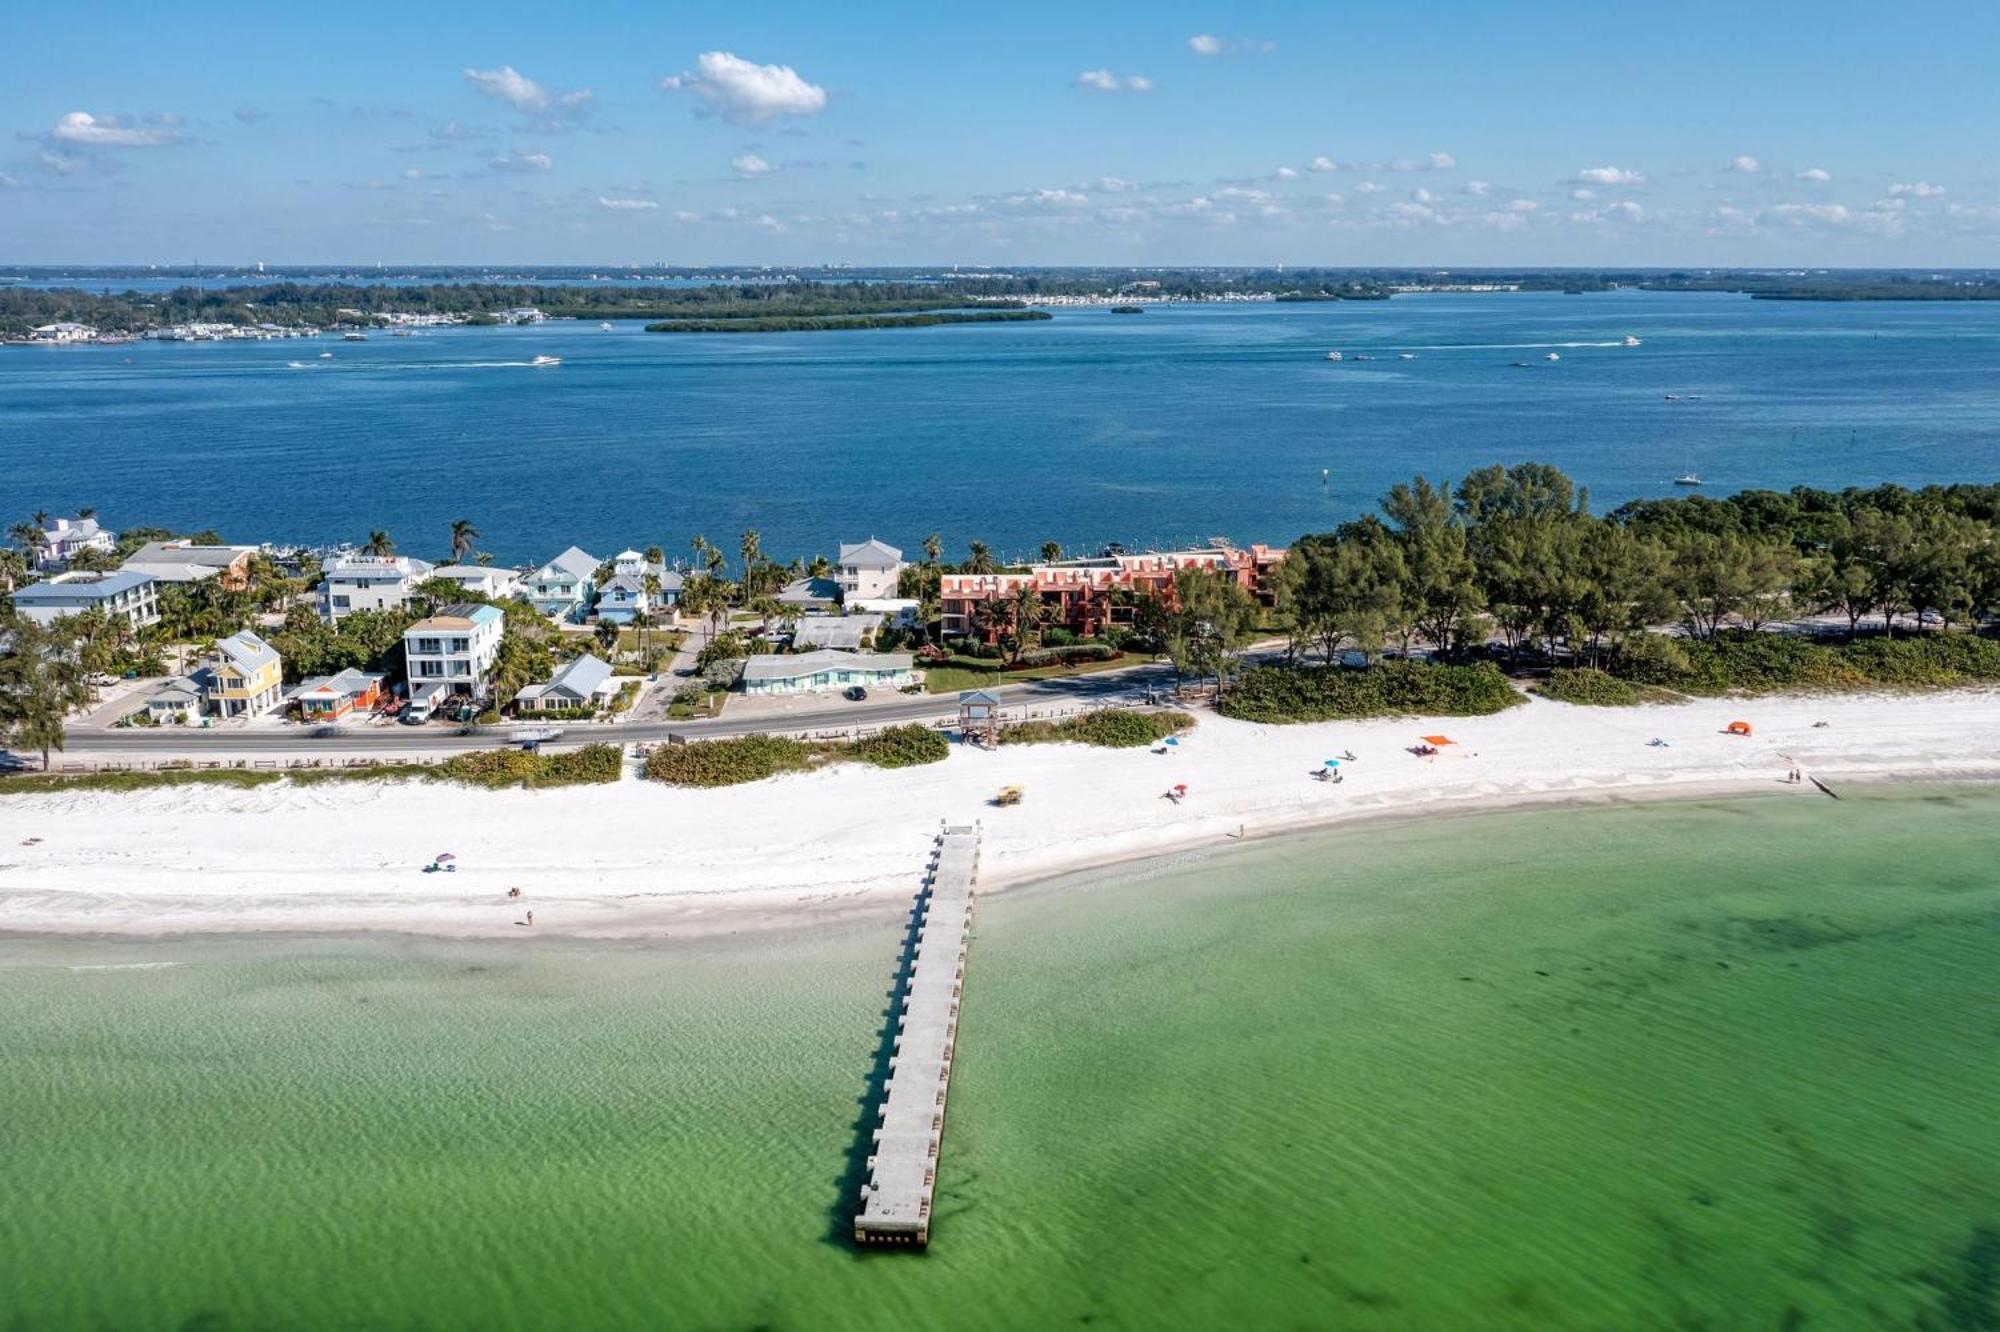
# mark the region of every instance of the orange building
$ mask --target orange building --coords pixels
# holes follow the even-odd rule
[[[1105,557],[1030,566],[1026,571],[990,574],[942,574],[940,592],[942,629],[945,634],[995,639],[998,633],[979,625],[977,607],[983,602],[1014,597],[1022,586],[1030,586],[1051,610],[1047,623],[1092,638],[1110,626],[1130,627],[1137,600],[1152,597],[1173,605],[1175,575],[1185,569],[1204,569],[1231,574],[1244,589],[1268,604],[1272,572],[1285,556],[1285,550],[1258,544],[1243,549],[1219,544],[1208,549]]]

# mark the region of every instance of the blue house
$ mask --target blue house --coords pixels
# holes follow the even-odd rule
[[[573,545],[536,570],[526,582],[525,592],[529,601],[542,613],[561,620],[581,620],[588,611],[595,591],[596,572],[602,562]]]

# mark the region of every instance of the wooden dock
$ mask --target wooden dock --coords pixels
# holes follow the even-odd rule
[[[862,1193],[862,1207],[853,1224],[857,1244],[927,1245],[957,1028],[979,856],[980,830],[975,826],[945,826],[938,836],[917,909],[921,913],[909,980],[896,1021],[895,1047]]]

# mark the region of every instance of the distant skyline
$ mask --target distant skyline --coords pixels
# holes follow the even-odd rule
[[[2000,174],[1989,148],[2000,127],[2000,91],[1988,66],[2000,43],[2000,7],[1933,4],[1510,4],[1466,2],[1404,5],[1020,5],[977,15],[929,5],[595,6],[573,13],[509,2],[461,8],[350,4],[299,11],[246,4],[12,6],[0,118],[0,263],[71,263],[1267,264],[1992,266],[2000,261]]]

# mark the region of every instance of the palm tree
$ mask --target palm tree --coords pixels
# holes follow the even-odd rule
[[[77,511],[77,517],[81,520],[88,520],[94,518],[97,510],[94,506],[82,506]]]
[[[806,576],[820,580],[827,577],[831,574],[831,562],[822,554],[817,554],[811,558],[806,567]]]
[[[939,533],[934,532],[924,537],[923,548],[926,564],[936,565],[942,557],[943,545]]]
[[[27,558],[20,552],[11,548],[0,548],[0,584],[4,584],[4,590],[11,593],[27,577],[29,570]]]
[[[45,530],[50,526],[51,516],[46,509],[38,509],[31,515],[31,519],[37,528]]]
[[[712,549],[705,536],[697,534],[691,539],[691,548],[693,553],[692,566],[698,568],[703,566],[708,552]]]
[[[739,550],[743,563],[743,573],[742,580],[744,595],[748,597],[754,594],[753,569],[761,552],[761,534],[753,529],[742,533],[739,544]]]
[[[1059,542],[1051,540],[1043,543],[1041,547],[1041,555],[1045,563],[1056,563],[1062,558],[1063,549]]]
[[[1037,635],[1047,616],[1048,608],[1030,581],[1023,581],[1007,599],[1007,608],[1014,638],[1013,659],[1018,662],[1021,652],[1028,644],[1031,637]]]
[[[27,552],[28,562],[31,568],[38,568],[42,561],[42,552],[46,542],[45,527],[30,521],[16,524],[9,530],[9,537]]]
[[[371,531],[370,539],[363,549],[365,554],[384,557],[392,555],[395,549],[395,542],[385,530]]]
[[[974,540],[968,544],[970,558],[967,564],[967,572],[974,574],[992,574],[997,568],[987,543]]]
[[[469,519],[458,519],[451,522],[450,533],[452,559],[453,563],[462,563],[473,550],[481,535]]]
[[[974,612],[974,620],[977,626],[991,635],[996,640],[1009,631],[1012,625],[1012,613],[1008,605],[999,597],[992,597],[978,602]]]
[[[642,634],[646,647],[650,647],[650,629],[652,622],[651,610],[660,604],[662,588],[660,575],[649,571],[642,576],[642,585],[646,598],[646,612],[643,616]]]
[[[664,566],[665,560],[664,551],[658,544],[647,546],[642,555],[647,564],[657,566]]]
[[[620,628],[617,623],[600,618],[595,629],[595,638],[599,645],[606,651],[610,658],[615,660],[616,650],[620,637]]]

